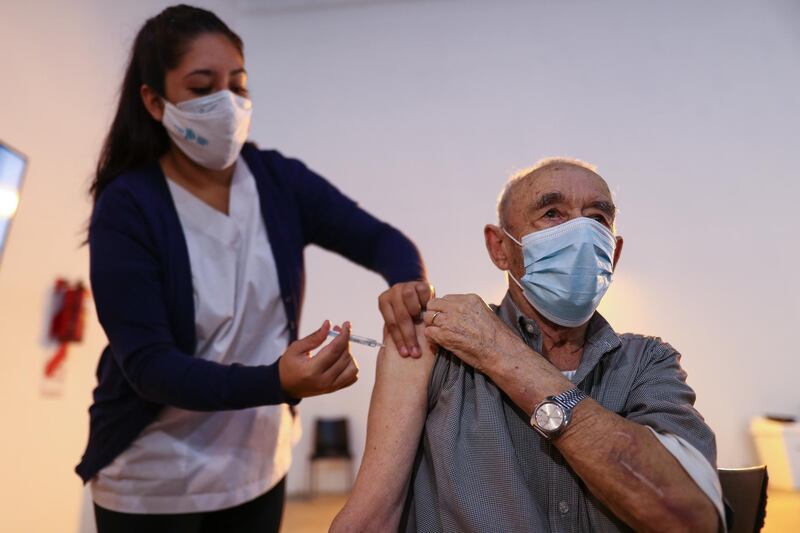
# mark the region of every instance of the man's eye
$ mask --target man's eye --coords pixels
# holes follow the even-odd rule
[[[199,95],[205,95],[210,93],[211,89],[210,87],[196,87],[194,88],[190,88],[189,90],[193,93]]]
[[[547,211],[544,216],[547,218],[554,218],[558,215],[558,211],[554,209],[551,209]]]
[[[230,90],[234,93],[244,97],[248,96],[249,92],[246,87],[235,87]]]

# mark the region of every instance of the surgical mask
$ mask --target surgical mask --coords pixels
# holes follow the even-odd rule
[[[188,157],[203,167],[216,170],[221,170],[230,166],[235,162],[249,134],[252,110],[252,104],[249,99],[236,95],[227,89],[210,95],[182,102],[174,105],[165,100],[163,123],[171,139]]]
[[[600,223],[592,219],[580,217],[550,228],[525,235],[520,243],[504,229],[504,231],[513,241],[522,247],[525,273],[519,281],[509,271],[509,276],[520,286],[526,299],[538,312],[551,321],[562,326],[575,327],[583,324],[591,318],[612,281],[613,259],[616,246],[616,239],[610,230]]]

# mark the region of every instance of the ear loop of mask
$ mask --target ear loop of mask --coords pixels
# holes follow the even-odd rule
[[[515,243],[519,246],[521,247],[523,246],[522,243],[512,236],[505,228],[501,228],[506,235]]]
[[[525,289],[519,280],[512,274],[510,270],[506,270],[508,277],[514,281],[519,287],[525,295]],[[501,228],[506,235],[516,244],[521,247],[523,246],[522,243],[512,236],[505,228]]]

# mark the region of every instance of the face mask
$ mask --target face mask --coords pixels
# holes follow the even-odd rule
[[[216,170],[221,170],[230,166],[235,162],[249,133],[252,110],[252,104],[249,99],[236,95],[227,89],[210,95],[182,102],[175,106],[165,100],[163,123],[171,139],[188,157],[203,167]]]
[[[612,278],[614,252],[616,247],[616,239],[609,229],[593,219],[580,217],[550,228],[525,235],[520,243],[504,229],[505,233],[516,243],[522,247],[525,273],[520,281],[509,273],[510,278],[519,285],[529,303],[546,318],[559,325],[570,327],[582,325],[590,319],[610,285]]]

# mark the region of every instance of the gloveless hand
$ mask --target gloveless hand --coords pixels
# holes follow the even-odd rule
[[[488,375],[504,354],[520,348],[521,340],[501,321],[487,304],[478,296],[474,294],[466,295],[449,295],[429,301],[423,319],[426,325],[425,334],[430,341],[452,352],[467,364]]]
[[[338,336],[313,357],[309,353],[324,343],[330,330],[330,323],[326,320],[320,329],[304,338],[293,342],[279,360],[279,370],[281,386],[286,394],[297,399],[333,392],[351,385],[358,379],[358,366],[349,349],[350,323],[345,322]]]
[[[398,348],[400,355],[404,357],[410,356],[417,358],[422,354],[421,348],[417,342],[414,324],[429,300],[433,297],[434,293],[433,287],[425,280],[397,283],[379,296],[379,308],[391,336]]]

